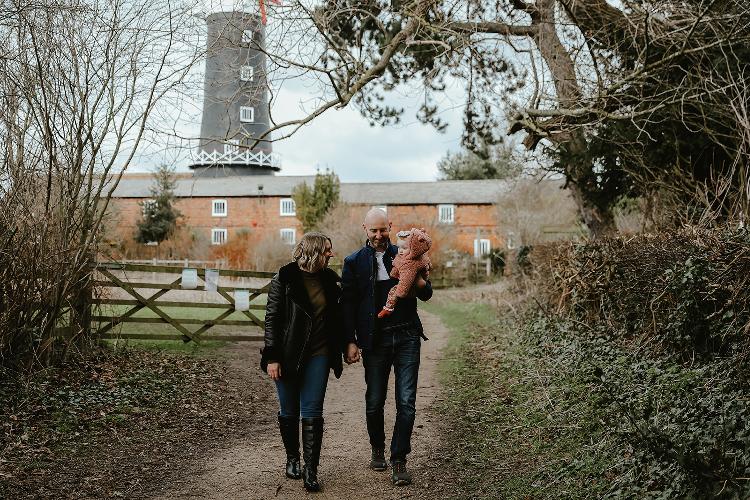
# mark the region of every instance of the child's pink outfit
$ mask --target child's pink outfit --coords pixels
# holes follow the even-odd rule
[[[429,271],[431,264],[427,252],[431,245],[431,239],[424,229],[411,228],[410,234],[406,237],[408,252],[404,254],[399,253],[394,260],[390,276],[399,279],[399,283],[390,289],[385,306],[377,315],[380,319],[393,313],[398,298],[406,297],[420,274],[425,274]]]

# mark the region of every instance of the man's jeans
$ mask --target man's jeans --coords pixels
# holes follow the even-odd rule
[[[301,413],[302,418],[322,417],[323,413],[323,405],[327,386],[329,370],[328,356],[318,355],[307,360],[297,383],[287,381],[283,378],[284,374],[282,369],[282,377],[276,384],[280,407],[279,415],[283,417],[294,417],[299,418]]]
[[[413,327],[393,328],[375,333],[372,348],[363,350],[363,362],[365,370],[366,392],[366,411],[368,431],[371,445],[382,450],[385,446],[384,423],[383,415],[390,372],[393,366],[395,376],[396,418],[391,443],[391,462],[405,462],[407,454],[411,451],[410,442],[415,419],[415,407],[421,344],[420,333]]]

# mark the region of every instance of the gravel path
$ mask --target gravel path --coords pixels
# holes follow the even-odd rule
[[[238,438],[230,448],[218,450],[196,462],[197,471],[183,476],[180,484],[165,492],[159,498],[263,499],[276,498],[358,499],[439,498],[440,485],[432,479],[440,471],[432,457],[439,446],[438,417],[430,410],[439,395],[437,364],[448,334],[437,316],[420,311],[426,334],[431,340],[422,344],[421,363],[417,403],[417,413],[409,465],[415,480],[410,487],[396,488],[390,484],[390,472],[373,472],[367,467],[370,451],[364,420],[364,375],[361,363],[345,367],[342,377],[337,380],[331,375],[325,405],[325,430],[319,475],[324,491],[314,495],[306,494],[300,481],[287,480],[283,474],[285,456],[274,418],[255,427],[253,435]],[[248,367],[248,382],[257,377],[258,349],[255,345],[251,348],[242,347],[242,353],[247,356],[234,362]],[[395,413],[393,379],[391,375],[386,415],[386,436],[389,441]],[[268,384],[262,392],[272,390],[272,382],[266,376],[261,383]],[[271,407],[268,414],[274,415],[277,408]]]

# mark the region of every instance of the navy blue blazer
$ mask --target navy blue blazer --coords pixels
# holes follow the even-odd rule
[[[363,247],[345,258],[342,273],[342,303],[343,307],[345,336],[347,343],[355,343],[361,348],[366,349],[371,347],[373,335],[376,327],[377,315],[380,306],[376,304],[375,284],[377,272],[377,263],[374,249],[368,241]],[[404,327],[416,327],[419,333],[423,334],[422,325],[416,310],[416,299],[400,299],[396,305],[396,309],[400,314],[394,312],[394,316],[399,317]],[[384,267],[390,274],[393,260],[397,254],[397,247],[390,242],[383,256]],[[434,292],[428,279],[427,284],[416,296],[423,301],[429,300]]]

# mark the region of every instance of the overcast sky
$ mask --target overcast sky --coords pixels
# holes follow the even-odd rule
[[[446,132],[440,133],[430,126],[422,124],[416,120],[415,113],[418,106],[418,96],[390,95],[389,104],[405,108],[401,123],[389,127],[370,126],[355,108],[349,107],[339,110],[331,110],[317,119],[288,139],[274,143],[274,150],[281,155],[282,174],[291,175],[314,174],[316,167],[333,169],[344,182],[393,181],[428,181],[437,179],[437,162],[447,151],[460,149],[461,121],[461,110],[457,103],[459,99],[445,102],[447,109],[442,116],[450,125]],[[282,115],[294,114],[297,102],[305,100],[304,91],[288,91],[281,95],[274,109]]]

